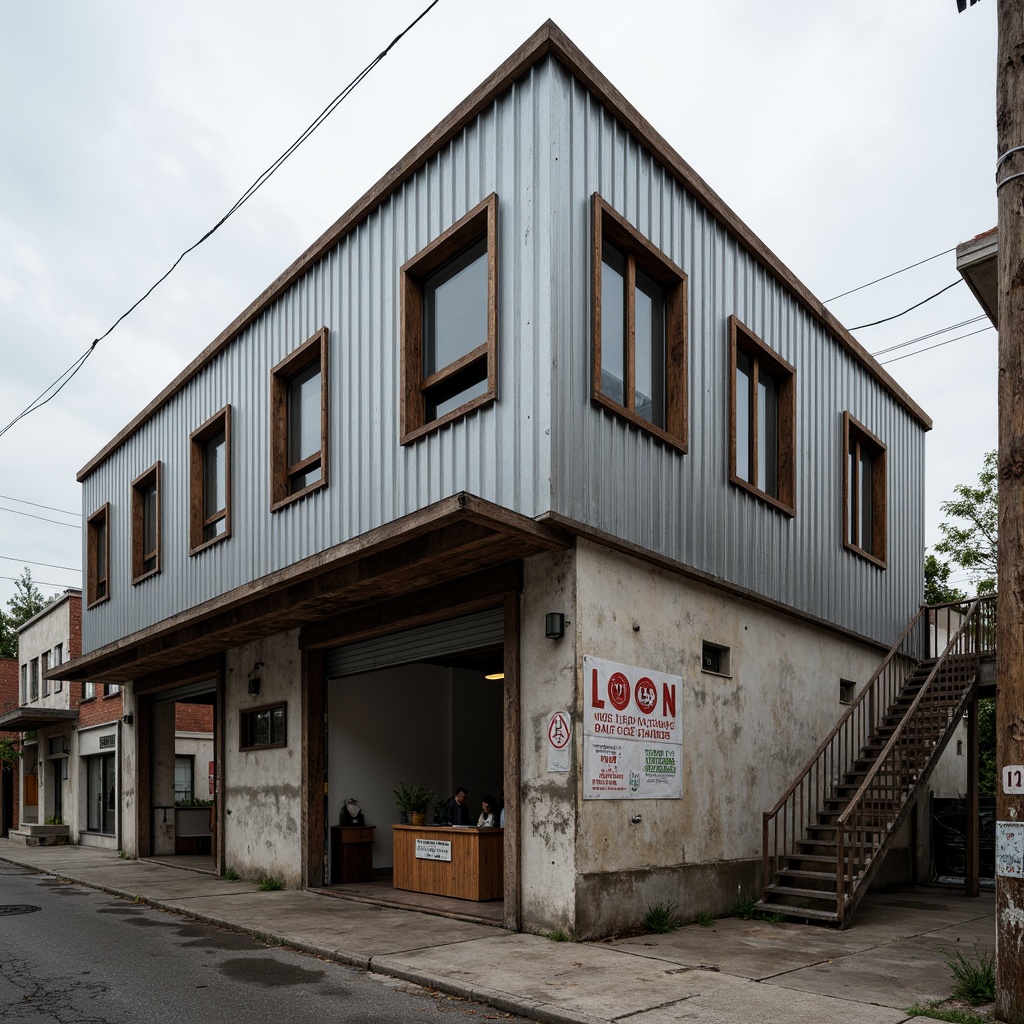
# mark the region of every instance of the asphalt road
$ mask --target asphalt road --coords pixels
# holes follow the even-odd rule
[[[478,1004],[277,946],[265,945],[249,936],[213,927],[0,862],[0,1020],[7,1024],[136,1024],[140,1022],[215,1022],[219,1024],[356,1022],[374,1024],[444,1020],[446,1024],[488,1020],[528,1023],[523,1019]]]

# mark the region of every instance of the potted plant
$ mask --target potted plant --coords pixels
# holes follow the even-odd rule
[[[436,798],[435,792],[428,787],[416,784],[407,786],[401,781],[398,788],[393,790],[396,800],[396,804],[404,819],[415,825],[421,825],[425,823],[426,811]]]

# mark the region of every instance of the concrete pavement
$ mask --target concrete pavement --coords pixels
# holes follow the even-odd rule
[[[841,932],[815,926],[722,919],[709,928],[691,924],[672,933],[586,943],[555,942],[540,936],[510,933],[495,927],[292,890],[264,892],[248,881],[231,881],[146,860],[122,860],[113,852],[77,846],[28,848],[0,839],[0,859],[227,928],[242,931],[375,972],[472,998],[539,1021],[596,1024],[627,1020],[632,1024],[702,1021],[723,1024],[784,1021],[788,1024],[895,1024],[907,1020],[906,1007],[949,996],[951,981],[946,961],[957,947],[970,957],[976,948],[991,956],[994,949],[994,899],[991,891],[969,900],[958,889],[918,888],[866,897],[851,929]]]

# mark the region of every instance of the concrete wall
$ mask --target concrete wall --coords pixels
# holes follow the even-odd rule
[[[295,630],[230,650],[226,652],[224,787],[223,847],[226,865],[245,879],[270,875],[281,879],[289,889],[301,886],[301,834],[302,733],[300,658]],[[286,701],[286,747],[243,752],[239,750],[239,717],[242,710]],[[248,675],[258,661],[264,662],[258,672],[262,689],[258,695],[248,694]]]

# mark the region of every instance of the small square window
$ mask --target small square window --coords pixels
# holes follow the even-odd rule
[[[791,516],[795,514],[796,421],[795,410],[795,369],[739,322],[735,316],[729,316],[731,374],[730,379],[730,481]]]
[[[195,431],[190,439],[190,554],[194,555],[210,545],[225,539],[231,535],[231,406],[226,406]]]
[[[841,703],[847,705],[851,704],[855,698],[856,683],[853,681],[841,679],[839,689],[840,690],[839,697]]]
[[[132,582],[137,583],[160,570],[160,542],[161,538],[160,505],[160,490],[161,466],[158,462],[134,480],[132,486]]]
[[[271,379],[271,437],[272,483],[271,506],[274,510],[327,484],[328,401],[327,372],[328,330],[324,327],[273,368]]]
[[[240,711],[240,750],[246,750],[286,746],[286,703],[271,705]]]
[[[94,699],[96,694],[95,689],[96,684],[92,682],[82,682],[82,701]]]
[[[597,403],[685,452],[687,444],[687,279],[683,271],[607,204],[596,192],[592,197],[593,253],[592,311],[593,363],[592,399]]]
[[[730,648],[704,640],[702,647],[702,661],[701,665],[702,671],[714,674],[729,676],[731,672],[730,657],[731,653]]]
[[[120,684],[103,684],[103,693],[104,697],[112,697],[118,695],[121,690]]]
[[[843,530],[844,546],[882,568],[886,568],[886,446],[846,412],[844,416],[844,465]]]
[[[109,502],[89,517],[87,525],[87,600],[89,608],[109,599],[109,558],[110,554],[109,533]]]
[[[492,194],[402,267],[402,444],[408,443],[426,432],[494,401],[497,395],[497,194]]]

